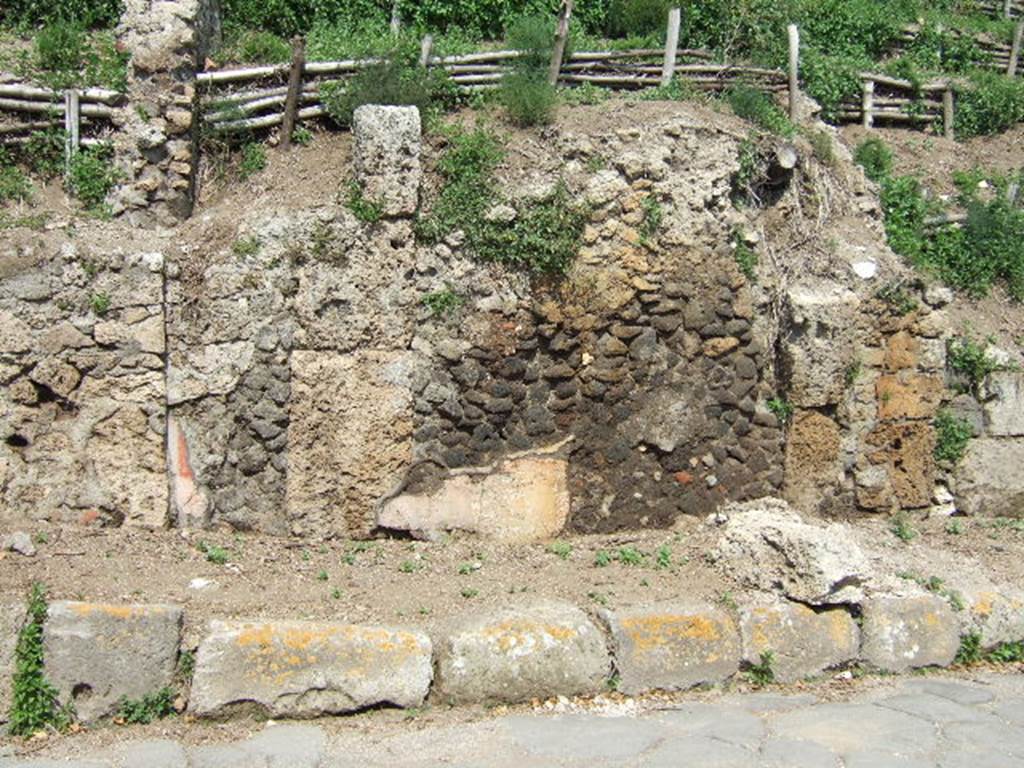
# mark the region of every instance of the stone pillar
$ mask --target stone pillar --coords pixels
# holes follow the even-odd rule
[[[117,162],[125,177],[110,199],[114,215],[126,215],[144,225],[170,225],[191,215],[194,200],[198,136],[198,102],[195,86],[195,74],[220,35],[218,0],[128,0],[119,28],[119,43],[130,55],[127,106],[121,111],[115,145]]]
[[[366,105],[356,109],[353,118],[353,130],[355,142],[354,159],[356,178],[364,197],[383,206],[383,215],[390,218],[408,217],[415,214],[418,206],[422,169],[420,160],[421,138],[421,122],[417,107]]]

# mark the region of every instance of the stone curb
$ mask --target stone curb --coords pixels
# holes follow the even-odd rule
[[[681,601],[602,611],[594,618],[573,604],[549,599],[466,614],[430,635],[420,630],[326,622],[251,619],[211,622],[198,650],[187,711],[201,717],[227,717],[241,710],[271,717],[304,717],[355,712],[373,706],[417,707],[428,701],[456,704],[508,703],[597,693],[611,686],[628,695],[722,683],[754,666],[770,666],[776,682],[793,682],[857,663],[878,671],[895,672],[953,663],[962,638],[976,626],[962,618],[986,610],[992,596],[984,594],[985,605],[969,604],[959,616],[944,599],[931,594],[871,596],[853,610],[846,606],[815,608],[762,595],[736,607]],[[181,641],[182,608],[169,605],[105,605],[82,602],[54,602],[45,627],[46,675],[86,723],[110,716],[122,698],[137,698],[172,683]],[[997,637],[981,632],[981,648],[1016,638],[1003,637],[1008,627],[1024,627],[1024,606],[1015,600],[1001,603]],[[6,695],[13,670],[13,642],[0,642],[0,697]],[[18,620],[4,623],[5,635],[18,630]]]

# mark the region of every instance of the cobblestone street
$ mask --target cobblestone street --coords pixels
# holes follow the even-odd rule
[[[1008,768],[1024,765],[1024,676],[985,674],[968,679],[915,677],[860,693],[845,702],[821,702],[812,695],[785,696],[769,692],[726,696],[714,702],[693,702],[632,716],[603,716],[592,714],[508,716],[466,725],[422,728],[410,723],[371,737],[348,729],[330,735],[315,724],[271,726],[248,740],[229,744],[186,747],[171,741],[130,741],[106,752],[70,760],[0,758],[0,768],[334,768],[423,768],[438,766],[489,768],[636,766],[646,768],[697,766],[711,768]]]

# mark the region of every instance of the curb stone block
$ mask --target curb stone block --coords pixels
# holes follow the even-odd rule
[[[26,617],[26,609],[23,603],[6,603],[0,605],[0,725],[6,723],[9,715],[12,693],[12,678],[15,671],[15,662],[14,655],[19,634]]]
[[[227,714],[235,705],[256,705],[272,717],[306,717],[349,712],[385,703],[400,707],[420,706],[428,692],[432,675],[432,648],[430,639],[422,632],[338,623],[297,621],[213,621],[199,647],[191,692],[190,711],[201,716]]]
[[[857,658],[860,644],[860,631],[850,614],[842,608],[816,612],[800,603],[778,603],[740,607],[740,624],[744,661],[753,664],[760,663],[762,652],[773,653],[772,667],[776,681],[785,683],[794,682],[818,674],[827,669]]]
[[[465,617],[453,624],[438,641],[438,652],[436,693],[442,701],[452,703],[519,702],[558,695],[570,696],[597,692],[603,688],[610,671],[610,663],[604,635],[580,609],[568,603],[545,601],[522,607],[511,607]]]
[[[619,690],[629,695],[655,689],[684,690],[700,684],[721,682],[738,671],[741,654],[740,637],[734,621],[724,610],[703,603],[662,603],[601,614],[611,633],[615,663],[620,676]]]
[[[873,667],[892,672],[901,672],[908,669],[929,666],[947,666],[953,661],[959,648],[960,638],[957,618],[946,600],[933,594],[909,597],[873,597],[862,605],[862,659]]]
[[[61,601],[50,603],[43,633],[46,675],[58,690],[61,701],[73,704],[78,720],[87,723],[112,714],[121,698],[137,699],[172,684],[177,662],[182,621],[182,608],[172,605],[107,604]]]

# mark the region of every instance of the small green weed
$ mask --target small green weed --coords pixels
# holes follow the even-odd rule
[[[844,383],[847,388],[852,387],[860,377],[862,370],[862,363],[859,359],[850,363],[845,370],[844,375]]]
[[[422,567],[420,565],[410,560],[405,560],[399,565],[398,570],[403,573],[408,574],[414,573]]]
[[[587,597],[599,605],[607,607],[608,603],[608,597],[602,593],[594,592],[589,592]]]
[[[155,720],[162,719],[175,714],[174,704],[175,692],[169,687],[165,687],[157,691],[146,695],[139,699],[132,699],[124,698],[119,702],[116,717],[125,724],[149,724]]]
[[[618,550],[617,557],[618,561],[622,564],[628,566],[640,566],[644,564],[646,555],[633,547],[625,547]]]
[[[752,248],[748,246],[739,232],[735,232],[733,236],[734,256],[736,262],[742,274],[752,283],[757,283],[757,278],[756,269],[758,262],[758,258],[756,253]]]
[[[90,307],[94,314],[102,317],[108,312],[111,306],[111,300],[108,294],[104,293],[96,293],[90,299]]]
[[[329,577],[327,570],[319,570],[316,576],[317,580],[326,582]]]
[[[876,293],[876,297],[893,309],[898,315],[906,315],[914,311],[918,308],[918,304],[916,300],[907,290],[902,283],[897,282],[887,284],[880,288]]]
[[[896,537],[905,543],[912,541],[918,535],[916,530],[911,525],[909,519],[905,512],[901,511],[894,516],[890,530]]]
[[[585,169],[590,173],[596,173],[606,168],[608,164],[607,160],[603,155],[597,154],[593,154],[585,161]]]
[[[832,137],[826,130],[810,129],[803,132],[809,143],[811,144],[814,154],[821,163],[827,167],[832,168],[836,165],[836,157]]]
[[[27,199],[31,195],[32,188],[27,176],[14,162],[12,157],[5,148],[0,147],[0,204],[10,201]]]
[[[244,180],[249,178],[266,168],[267,162],[267,157],[265,148],[262,143],[254,142],[248,142],[242,146],[241,153],[241,159],[239,165],[239,177]]]
[[[598,550],[595,555],[594,564],[597,567],[606,567],[613,561],[614,557],[611,553],[605,550]]]
[[[331,592],[331,598],[335,600],[339,600],[342,596],[342,591],[338,588],[333,588]]]
[[[569,558],[573,550],[572,545],[566,542],[556,541],[549,544],[548,551],[564,560]]]
[[[738,117],[748,120],[769,133],[785,137],[792,137],[795,132],[795,126],[791,123],[782,110],[769,95],[749,85],[736,85],[725,91],[724,98]]]
[[[738,610],[738,605],[734,597],[730,591],[725,591],[718,596],[718,603],[728,610],[734,611]]]
[[[880,183],[891,174],[893,163],[893,156],[891,151],[881,139],[873,137],[865,140],[858,145],[854,153],[854,161],[863,168],[866,176],[873,181]]]
[[[950,520],[945,527],[945,533],[952,535],[961,535],[964,531],[962,524],[959,520]]]
[[[435,318],[452,316],[465,302],[465,298],[457,293],[447,284],[445,288],[425,294],[421,300],[422,304],[427,307]]]
[[[644,199],[642,205],[643,219],[640,225],[639,230],[641,237],[641,242],[645,243],[655,236],[660,229],[663,218],[663,210],[660,202],[654,194],[649,194]]]
[[[259,252],[260,244],[259,239],[253,236],[248,238],[241,238],[234,241],[232,245],[232,251],[236,256],[243,257],[252,256]]]
[[[972,392],[977,393],[985,379],[992,373],[1007,368],[989,354],[989,347],[994,339],[990,338],[983,343],[978,342],[968,335],[963,335],[948,341],[947,346],[948,362],[953,371],[963,376],[968,382]]]
[[[773,683],[775,679],[775,674],[773,668],[774,654],[770,651],[765,651],[760,654],[760,659],[759,663],[750,665],[746,672],[749,681],[756,687],[764,687]]]
[[[947,410],[942,409],[937,412],[933,425],[936,433],[934,453],[936,460],[956,464],[963,457],[969,441],[973,436],[973,428],[969,421],[957,417]]]
[[[985,655],[987,660],[997,663],[1017,663],[1024,662],[1024,641],[1003,642]]]
[[[100,209],[108,195],[121,178],[121,172],[112,164],[112,152],[110,147],[88,147],[75,153],[71,160],[67,182],[69,191],[89,209]]]
[[[309,145],[313,139],[313,133],[308,129],[302,126],[297,126],[293,131],[292,136],[292,140],[296,145],[303,146]]]
[[[346,200],[346,205],[359,220],[366,223],[376,223],[383,217],[384,207],[381,202],[368,199],[358,182],[352,181],[349,185]]]
[[[177,679],[186,683],[192,679],[195,668],[195,655],[192,650],[186,649],[180,652],[177,665],[176,674]]]
[[[954,664],[965,665],[970,665],[980,663],[983,659],[984,655],[981,649],[981,637],[979,633],[975,632],[971,632],[960,637],[960,645],[954,659]]]
[[[655,567],[658,569],[669,569],[672,565],[672,553],[671,548],[667,545],[662,545],[657,550],[655,554]]]
[[[214,544],[210,544],[204,541],[200,541],[197,546],[200,552],[206,555],[207,561],[217,565],[223,565],[227,563],[231,554],[227,549]]]
[[[776,396],[766,402],[766,406],[771,413],[775,415],[779,422],[784,424],[789,422],[794,412],[794,407],[787,401],[780,397]]]
[[[70,711],[59,704],[57,690],[46,678],[44,669],[43,628],[47,612],[47,603],[45,589],[41,583],[37,582],[32,585],[27,604],[27,619],[19,634],[14,655],[15,669],[12,685],[12,696],[9,717],[9,732],[13,735],[29,735],[49,727],[64,730],[71,722]]]
[[[463,588],[460,593],[463,598],[470,599],[477,597],[479,594],[479,590],[472,588]]]

